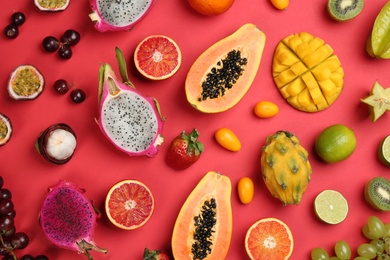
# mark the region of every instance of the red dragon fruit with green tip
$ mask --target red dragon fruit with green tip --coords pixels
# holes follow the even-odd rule
[[[90,4],[92,12],[89,16],[92,21],[95,22],[95,27],[98,31],[102,32],[109,31],[123,31],[132,29],[136,23],[143,19],[150,10],[155,0],[139,0],[135,1],[131,0],[118,0],[114,1],[110,0],[90,0]]]
[[[164,140],[162,135],[163,123],[164,119],[161,115],[159,105],[156,99],[142,95],[130,82],[127,75],[127,71],[123,55],[120,49],[116,47],[116,54],[122,79],[122,81],[118,80],[111,66],[107,63],[102,65],[99,72],[99,89],[98,93],[99,111],[99,116],[96,120],[101,130],[108,140],[112,142],[115,147],[131,156],[142,156],[153,157],[157,155],[158,151],[158,147]]]
[[[86,255],[89,260],[93,259],[89,252],[93,250],[100,252],[107,253],[107,250],[99,248],[95,243],[93,237],[97,219],[100,215],[90,201],[84,195],[85,190],[81,189],[73,183],[61,179],[56,185],[49,187],[49,191],[44,200],[39,216],[39,222],[42,230],[47,239],[55,245],[63,249],[73,250]]]

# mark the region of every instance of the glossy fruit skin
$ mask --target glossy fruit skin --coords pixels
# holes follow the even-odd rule
[[[85,92],[81,89],[75,89],[71,91],[70,96],[71,100],[75,103],[78,104],[84,102],[86,98],[86,96]]]
[[[76,45],[80,40],[80,33],[78,31],[71,29],[67,29],[69,30],[66,30],[61,38],[61,42],[70,46]]]
[[[277,8],[279,10],[286,10],[289,4],[289,0],[271,0],[271,2],[275,8]]]
[[[53,87],[55,92],[62,95],[66,94],[69,90],[69,85],[66,80],[62,79],[59,79],[54,82]]]
[[[216,140],[221,146],[230,151],[236,152],[240,151],[241,147],[241,143],[239,139],[235,133],[231,130],[227,128],[219,128],[215,133],[215,138]]]
[[[58,53],[60,57],[60,58],[65,59],[67,60],[71,58],[73,53],[71,48],[67,45],[63,45],[58,49]]]
[[[203,15],[210,16],[219,15],[226,12],[233,5],[234,1],[235,0],[188,0],[189,5],[197,12]]]
[[[260,101],[255,105],[254,110],[255,115],[259,117],[260,118],[269,118],[273,117],[277,115],[279,111],[279,109],[277,105],[269,101]]]
[[[57,38],[56,38],[53,36],[46,36],[42,41],[42,45],[44,49],[48,52],[55,52],[60,47],[60,43]]]
[[[249,204],[252,200],[254,195],[254,184],[252,180],[248,177],[242,177],[238,182],[237,188],[238,192],[239,200],[240,198],[241,203],[245,204]]]
[[[164,252],[161,250],[150,250],[146,248],[144,250],[143,260],[170,260],[169,256]]]
[[[4,30],[4,33],[7,38],[13,39],[17,38],[17,37],[19,34],[19,30],[17,25],[13,24],[10,24],[6,26]]]
[[[26,15],[25,17],[24,13],[20,12],[16,12],[14,13],[13,13],[11,17],[12,23],[18,26],[21,26],[26,20]]]
[[[197,139],[199,135],[198,131],[194,128],[193,132],[188,135],[183,131],[180,135],[176,136],[172,141],[167,153],[166,161],[168,165],[172,168],[176,170],[182,170],[186,169],[192,165],[199,160],[201,154],[204,150],[203,144],[198,141]]]

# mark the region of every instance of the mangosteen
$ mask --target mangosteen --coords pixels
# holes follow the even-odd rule
[[[76,138],[76,134],[69,125],[63,123],[59,123],[51,126],[44,130],[37,139],[35,145],[37,150],[44,158],[50,162],[55,164],[60,165],[67,163],[72,157],[75,151],[77,143]]]

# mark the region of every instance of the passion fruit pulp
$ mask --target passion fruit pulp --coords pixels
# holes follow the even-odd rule
[[[10,120],[5,114],[1,113],[0,114],[0,147],[8,143],[12,135],[12,124]]]
[[[70,0],[34,0],[34,2],[37,8],[42,11],[62,11],[66,9],[69,5],[70,4]]]
[[[8,92],[11,98],[18,100],[31,100],[35,99],[43,92],[45,85],[45,81],[43,76],[41,72],[37,68],[32,65],[20,65],[11,73],[10,78],[8,82]]]

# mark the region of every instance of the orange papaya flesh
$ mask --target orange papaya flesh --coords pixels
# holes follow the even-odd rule
[[[210,171],[203,177],[185,201],[179,213],[175,223],[172,238],[172,250],[174,259],[187,260],[197,259],[208,260],[222,260],[226,258],[230,245],[232,233],[232,218],[231,195],[231,183],[229,178],[214,171]]]
[[[332,48],[321,39],[305,32],[290,35],[281,40],[277,45],[274,52],[272,67],[272,75],[275,83],[281,94],[287,101],[290,105],[299,110],[307,112],[315,112],[323,110],[327,108],[335,102],[341,93],[344,85],[344,71],[338,58],[334,53]]]
[[[266,38],[265,34],[254,24],[245,24],[232,34],[222,39],[211,46],[198,57],[191,67],[187,75],[185,83],[185,89],[187,100],[193,107],[202,112],[207,113],[217,113],[225,111],[236,105],[243,97],[249,89],[253,82],[259,68]]]

